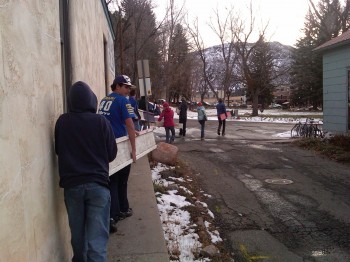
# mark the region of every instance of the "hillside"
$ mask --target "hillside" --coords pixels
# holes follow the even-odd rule
[[[276,67],[276,70],[280,70],[291,67],[292,58],[292,54],[294,47],[282,44],[278,42],[270,42],[269,44],[271,48],[272,55],[274,58],[274,63]],[[205,49],[205,55],[209,66],[208,69],[213,77],[213,78],[217,78],[219,84],[220,82],[219,76],[221,71],[223,73],[223,63],[221,45],[217,45]],[[286,74],[277,80],[280,83],[289,84],[289,76],[290,75]],[[234,69],[234,74],[241,75],[238,64]]]

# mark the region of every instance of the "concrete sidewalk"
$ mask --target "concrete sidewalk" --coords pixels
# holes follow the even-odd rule
[[[149,163],[147,155],[138,160],[132,166],[128,185],[128,191],[129,203],[134,212],[133,216],[118,222],[118,232],[110,235],[108,246],[108,262],[156,262],[165,262],[169,261],[169,256],[167,250],[155,197],[153,187]]]

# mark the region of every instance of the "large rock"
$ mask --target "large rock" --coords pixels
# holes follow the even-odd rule
[[[176,146],[166,143],[162,142],[158,143],[158,144],[156,149],[152,151],[152,156],[153,160],[154,160],[161,163],[173,166],[175,166],[177,161],[178,149]]]
[[[219,253],[219,249],[214,245],[211,245],[207,246],[200,251],[200,254],[206,257],[210,257],[211,258],[215,256],[215,255]]]

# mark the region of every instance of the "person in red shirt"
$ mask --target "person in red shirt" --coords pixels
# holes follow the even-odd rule
[[[170,144],[174,142],[175,135],[174,120],[174,111],[170,108],[168,103],[166,102],[164,103],[163,104],[163,110],[158,119],[159,123],[164,117],[164,126],[166,133],[166,143],[170,143]],[[171,138],[170,135],[170,131],[171,133]]]

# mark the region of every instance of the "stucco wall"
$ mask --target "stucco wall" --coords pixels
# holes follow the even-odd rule
[[[78,1],[71,1],[70,4],[71,11],[69,11],[75,15],[71,19],[71,26],[72,62],[73,67],[72,68],[73,82],[80,80],[87,82],[96,94],[99,100],[103,98],[106,94],[111,92],[109,86],[113,81],[114,73],[111,72],[110,68],[109,59],[107,59],[107,70],[108,74],[107,87],[105,83],[105,72],[104,49],[104,41],[112,41],[111,36],[108,30],[106,19],[100,19],[105,17],[100,1],[83,1],[83,4]],[[110,46],[113,51],[113,45]]]
[[[62,111],[62,98],[60,48],[59,13],[58,1],[4,1],[0,10],[0,41],[1,45],[0,92],[0,146],[1,150],[0,161],[1,178],[0,189],[0,252],[2,261],[65,261],[67,258],[62,251],[69,248],[68,230],[61,192],[57,185],[56,159],[53,148],[53,127],[56,119]]]
[[[344,133],[348,130],[347,120],[348,122],[348,104],[347,75],[350,68],[350,46],[327,51],[323,56],[323,92],[324,106],[323,104],[324,112],[324,122],[323,126],[324,130],[337,133]]]
[[[60,34],[59,1],[26,0],[6,1],[0,2],[0,152],[0,249],[1,261],[51,261],[69,261],[71,257],[70,235],[63,198],[63,190],[58,187],[57,161],[53,145],[53,133],[56,120],[63,111],[63,97]],[[103,62],[103,35],[108,33],[106,18],[100,0],[79,0],[70,2],[72,25],[81,31],[81,45],[73,45],[73,80],[83,80],[90,84],[100,99],[105,95],[105,76]],[[114,77],[109,72],[109,81]],[[71,30],[71,34],[77,34],[76,30]],[[75,43],[75,36],[71,41]]]

